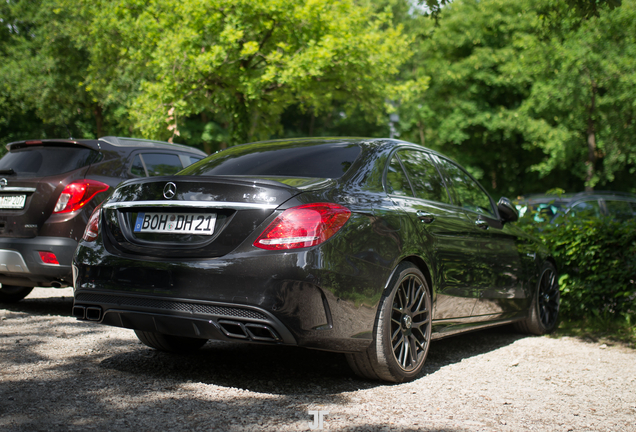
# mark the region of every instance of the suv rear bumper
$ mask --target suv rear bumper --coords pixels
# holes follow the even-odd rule
[[[8,285],[26,286],[63,287],[72,285],[71,263],[74,252],[77,246],[77,242],[71,238],[55,237],[36,237],[34,238],[0,238],[0,283]],[[60,265],[43,263],[39,255],[39,250],[54,253]]]

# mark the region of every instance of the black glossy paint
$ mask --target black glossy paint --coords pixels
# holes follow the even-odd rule
[[[75,305],[81,308],[101,307],[100,321],[105,324],[185,336],[295,345],[344,352],[362,351],[370,344],[378,304],[397,265],[406,259],[420,268],[432,288],[434,338],[473,328],[527,318],[539,272],[548,254],[535,240],[500,218],[497,208],[488,195],[478,197],[489,202],[491,215],[456,205],[460,193],[453,189],[453,179],[444,171],[443,156],[416,145],[392,140],[331,139],[249,144],[241,147],[247,155],[251,146],[259,152],[267,152],[267,146],[296,148],[328,146],[360,147],[359,154],[339,178],[321,178],[320,169],[310,168],[311,178],[270,175],[197,176],[192,173],[204,173],[206,164],[224,156],[222,152],[194,165],[182,175],[126,181],[104,204],[97,241],[80,243],[75,256]],[[281,251],[265,251],[252,244],[272,221],[287,208],[313,202],[330,202],[346,206],[353,214],[338,234],[322,244],[309,248]],[[387,173],[390,160],[399,148],[424,152],[434,167],[446,199],[442,202],[418,198],[413,191],[399,195],[387,190]],[[130,229],[137,211],[169,210],[218,213],[219,223],[214,236],[135,235]],[[225,333],[225,324],[237,329],[260,324],[281,337],[262,340]],[[170,181],[177,186],[177,195],[169,200],[163,197],[163,188]],[[179,206],[189,201],[187,210]]]

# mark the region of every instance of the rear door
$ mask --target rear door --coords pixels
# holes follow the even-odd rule
[[[477,293],[473,285],[471,269],[475,267],[471,262],[473,256],[465,246],[472,231],[471,222],[464,213],[453,206],[441,176],[427,153],[414,149],[402,149],[392,156],[387,174],[387,191],[396,204],[407,213],[415,230],[412,236],[419,239],[419,250],[415,252],[419,254],[428,249],[436,260],[432,264],[436,294],[434,306],[436,320],[466,317],[470,316],[475,304]]]

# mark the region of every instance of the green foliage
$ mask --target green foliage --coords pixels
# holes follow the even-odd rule
[[[384,100],[391,87],[391,77],[397,73],[403,60],[408,57],[408,41],[399,28],[391,26],[389,13],[374,14],[371,9],[359,6],[353,1],[316,0],[312,1],[232,0],[157,0],[149,2],[103,0],[82,3],[88,36],[84,44],[91,57],[88,81],[96,93],[113,93],[112,85],[120,83],[124,93],[128,77],[135,76],[140,80],[129,101],[130,113],[135,127],[145,136],[163,139],[179,135],[183,120],[204,113],[213,121],[228,128],[230,144],[265,138],[280,132],[280,116],[287,107],[295,106],[318,115],[329,111],[334,103],[341,103],[345,112],[360,107],[372,118],[383,112]]]
[[[541,238],[554,255],[559,265],[562,308],[562,317],[567,320],[585,320],[589,323],[620,322],[633,326],[636,322],[636,219],[621,221],[594,218],[585,220],[566,220],[559,224],[545,225],[539,233],[535,226],[529,225],[525,227]]]
[[[438,26],[429,20],[421,20],[421,25],[414,28],[416,39],[413,56],[403,74],[419,68],[431,77],[428,89],[417,95],[413,102],[401,101],[399,108],[401,137],[439,150],[452,156],[474,173],[486,188],[495,195],[527,194],[555,187],[575,191],[602,185],[606,188],[630,191],[636,187],[633,177],[625,175],[636,170],[634,137],[636,87],[634,63],[636,44],[636,1],[624,1],[620,8],[611,2],[594,2],[593,9],[569,8],[565,2],[554,0],[457,0],[442,9]]]

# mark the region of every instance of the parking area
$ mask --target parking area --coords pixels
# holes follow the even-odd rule
[[[7,431],[60,430],[304,430],[318,429],[359,431],[374,430],[514,431],[523,430],[591,430],[634,431],[636,423],[636,351],[621,346],[569,338],[531,337],[519,335],[507,327],[477,332],[432,343],[423,375],[412,383],[393,385],[361,380],[352,375],[342,355],[299,349],[210,342],[198,353],[188,356],[161,353],[140,344],[132,331],[77,321],[71,317],[72,289],[37,289],[21,303],[0,306],[0,428]]]

